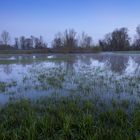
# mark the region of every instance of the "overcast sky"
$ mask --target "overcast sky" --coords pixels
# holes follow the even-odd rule
[[[97,41],[98,39],[103,38],[106,33],[110,32],[116,28],[125,27],[129,28],[129,33],[131,36],[135,34],[135,29],[138,24],[140,24],[140,0],[0,0],[0,32],[7,30],[11,34],[12,38],[23,35],[29,37],[27,36],[33,35],[38,36],[42,35],[47,42],[50,42],[56,33],[60,31],[64,31],[67,28],[74,28],[77,32],[81,33],[83,30],[93,37],[93,40]]]

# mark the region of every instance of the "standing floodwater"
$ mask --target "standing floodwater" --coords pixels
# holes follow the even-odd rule
[[[35,99],[44,96],[50,96],[55,94],[62,96],[66,96],[70,94],[75,95],[79,95],[85,98],[96,98],[100,98],[106,102],[113,100],[128,100],[132,102],[137,102],[140,98],[139,99],[140,91],[140,55],[138,54],[101,53],[99,54],[70,54],[62,55],[58,54],[50,55],[1,55],[0,58],[0,103],[5,103],[11,99],[26,98]]]

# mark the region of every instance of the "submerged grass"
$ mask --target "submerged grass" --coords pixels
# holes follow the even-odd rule
[[[61,97],[57,98],[53,98],[41,99],[37,101],[22,100],[20,101],[8,103],[7,105],[1,108],[0,113],[0,139],[5,140],[65,140],[125,140],[140,140],[140,107],[138,104],[132,112],[127,112],[123,107],[117,106],[112,109],[108,109],[105,111],[101,111],[99,107],[96,103],[96,101],[90,100],[84,100],[79,97],[75,98],[69,97]],[[106,108],[105,104],[102,105]]]
[[[18,84],[17,83],[16,81],[13,81],[9,83],[5,82],[0,82],[0,92],[4,92],[3,93],[7,91],[8,89],[9,88],[14,87]]]

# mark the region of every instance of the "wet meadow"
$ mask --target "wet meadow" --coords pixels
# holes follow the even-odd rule
[[[56,54],[18,55],[20,54],[14,55],[0,55],[0,139],[5,140],[69,140],[139,140],[140,138],[140,57],[139,53],[108,53],[86,54]]]

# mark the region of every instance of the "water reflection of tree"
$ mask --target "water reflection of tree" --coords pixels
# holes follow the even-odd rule
[[[138,56],[134,57],[133,56],[134,61],[138,64],[139,67],[140,65],[140,56],[136,57]]]
[[[34,62],[34,58],[36,58],[36,56],[32,55],[17,55],[19,56],[15,56],[17,63],[18,64],[22,65],[23,66],[30,65]]]
[[[63,65],[66,69],[66,72],[69,73],[70,73],[74,72],[75,68],[85,65],[89,65],[90,66],[92,62],[92,61],[96,60],[103,63],[107,62],[109,63],[105,63],[109,65],[111,71],[115,72],[116,73],[122,74],[125,70],[126,69],[129,58],[128,56],[118,55],[104,55],[100,54],[102,55],[96,54],[81,54],[79,55],[68,55],[69,59],[65,60],[59,61],[54,62],[56,66],[62,66],[60,65],[65,64]],[[58,56],[56,58],[62,57],[61,58],[64,56]]]
[[[103,63],[107,62],[109,63],[106,63],[110,68],[111,71],[117,73],[122,74],[125,70],[126,69],[129,58],[128,56],[118,55],[102,54],[98,55],[100,54],[96,54],[91,56],[92,60],[92,61],[97,60],[98,60],[98,61]]]
[[[72,59],[68,59],[68,61],[66,63],[66,72],[70,74],[71,72],[71,75],[74,71],[74,66],[76,59],[74,56]]]
[[[74,73],[74,71],[82,65],[82,66],[85,65],[89,65],[90,67],[91,63],[91,56],[86,54],[82,54],[78,55],[76,53],[75,55],[71,55],[70,59],[68,59],[68,61],[66,63],[66,69],[67,73]]]
[[[130,57],[124,56],[114,56],[112,55],[109,59],[110,66],[112,71],[117,73],[122,74],[125,70],[127,66],[129,58]]]
[[[99,62],[100,62],[107,64],[110,69],[113,72],[121,74],[125,71],[128,65],[128,63],[130,56],[128,55],[103,54],[69,54],[65,55],[59,54],[60,55],[54,54],[53,57],[54,59],[55,57],[56,61],[48,61],[46,62],[51,62],[55,64],[55,66],[61,67],[65,69],[67,73],[73,73],[77,67],[79,67],[82,65],[91,65],[92,61],[96,60]],[[47,58],[47,55],[16,55],[14,56],[17,61],[18,64],[24,66],[33,64],[34,61],[36,64],[41,63],[39,62],[41,61],[37,62],[36,61],[36,59],[38,59]],[[12,71],[12,65],[4,65],[3,67],[4,71],[6,74],[10,74]],[[131,57],[140,67],[140,57],[136,55],[136,56]],[[107,63],[104,62],[109,62]],[[37,58],[35,59],[33,58]],[[29,61],[30,60],[32,61]]]
[[[130,73],[133,72],[133,74],[138,75],[136,76],[140,76],[140,57],[135,56],[131,57],[133,56],[129,57],[129,61],[127,65],[128,65],[128,69],[129,69],[130,69]],[[129,71],[127,69],[127,71],[128,73]]]
[[[12,73],[12,65],[3,65],[3,71],[8,75]]]
[[[65,69],[67,74],[73,73],[74,71],[74,66],[76,62],[77,58],[77,56],[76,55],[72,55],[68,54],[67,56],[65,55],[57,55],[53,57],[59,60],[57,61],[58,60],[54,61],[55,66],[58,66],[63,68],[61,69]]]
[[[91,58],[92,58],[90,54],[86,55],[88,54],[81,54],[83,55],[79,55],[78,59],[81,60],[79,61],[85,65],[91,65]]]

